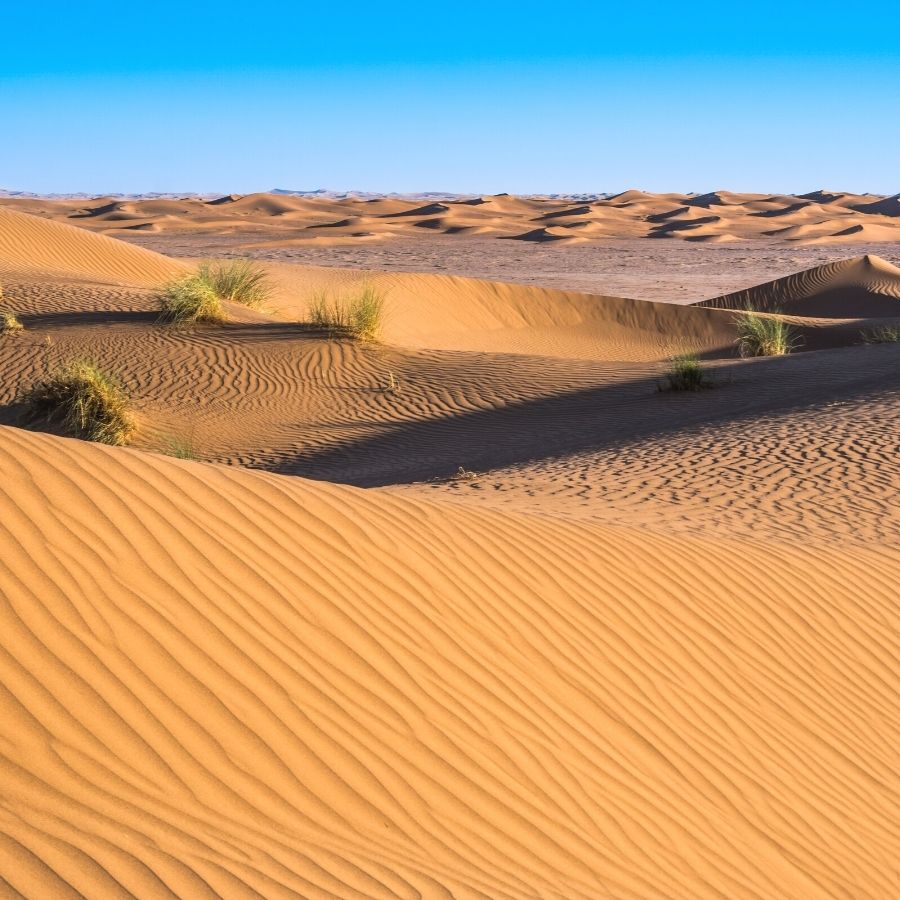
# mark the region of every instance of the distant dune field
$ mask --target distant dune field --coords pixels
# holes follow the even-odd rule
[[[504,194],[463,199],[429,200],[393,198],[315,197],[274,194],[227,195],[216,199],[121,199],[106,197],[59,200],[0,198],[1,205],[110,233],[145,232],[259,232],[257,243],[264,247],[267,233],[281,247],[286,240],[334,245],[416,235],[480,236],[541,243],[578,243],[626,238],[677,238],[694,242],[728,242],[750,239],[784,241],[803,245],[900,241],[900,195],[890,197],[819,191],[802,195],[741,194],[722,190],[702,195],[630,191],[589,201],[518,197]]]
[[[115,239],[125,229],[271,232],[270,241],[374,241],[411,231],[547,242],[597,240],[603,233],[782,240],[893,233],[895,199],[820,193],[798,197],[625,194],[607,200],[565,203],[500,196],[457,201],[317,200],[267,194],[202,201],[0,201],[0,307],[24,327],[0,333],[0,699],[0,896],[48,897],[811,898],[895,896],[900,888],[900,673],[900,392],[900,267],[852,246],[835,259],[682,305],[451,274],[262,262],[274,291],[262,310],[225,303],[226,322],[181,328],[158,322],[161,290],[196,264]],[[22,392],[72,359],[89,358],[127,392],[138,428],[130,447],[95,446],[26,416]],[[363,342],[310,321],[317,298],[352,298],[366,287],[384,300],[379,340]],[[737,352],[738,317],[748,309],[791,328],[793,353],[746,359]],[[665,390],[674,355],[693,354],[707,381],[698,392]]]

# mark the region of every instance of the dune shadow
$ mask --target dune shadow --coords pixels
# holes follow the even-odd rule
[[[900,374],[900,352],[881,356],[877,367],[861,365],[848,372],[832,354],[865,352],[864,348],[749,361],[711,370],[714,387],[693,393],[660,392],[658,378],[646,377],[488,409],[385,426],[358,438],[315,448],[265,467],[277,472],[371,487],[449,477],[460,468],[483,471],[560,456],[620,448],[698,428],[722,425],[756,416],[781,416],[827,403],[851,401],[882,393]]]
[[[27,328],[79,327],[129,325],[144,326],[155,323],[158,319],[160,313],[153,311],[129,310],[112,311],[108,310],[98,310],[94,311],[65,311],[41,313],[24,313],[19,316]]]
[[[66,311],[43,313],[21,314],[20,318],[27,329],[44,329],[73,327],[156,326],[176,334],[217,334],[232,339],[255,341],[303,339],[318,340],[354,340],[348,336],[323,327],[301,322],[276,322],[272,321],[254,322],[227,321],[222,323],[181,325],[163,322],[158,311],[119,311],[100,310],[96,311]]]

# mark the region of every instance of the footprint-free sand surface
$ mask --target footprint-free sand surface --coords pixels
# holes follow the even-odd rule
[[[0,208],[0,278],[5,308],[15,311],[26,327],[0,336],[0,896],[596,897],[894,897],[900,890],[900,343],[863,343],[862,332],[900,327],[900,272],[891,255],[829,246],[827,260],[724,287],[688,304],[412,270],[265,261],[277,289],[269,309],[230,308],[231,321],[188,329],[159,326],[160,286],[191,269],[186,251],[176,258],[109,236],[122,207],[74,227],[47,206]],[[111,448],[23,429],[21,390],[69,357],[89,356],[115,375],[132,396],[140,429],[131,448]],[[381,340],[368,344],[335,338],[306,326],[312,297],[326,290],[336,296],[371,284],[387,302]],[[741,359],[735,352],[735,310],[751,304],[787,313],[803,345],[784,358]],[[669,356],[687,349],[700,355],[714,386],[696,393],[659,392]],[[888,200],[808,201],[854,221],[859,215],[891,219]],[[490,203],[410,215],[462,219]],[[703,219],[729,196],[660,221]],[[783,216],[760,198],[756,212],[771,225]],[[511,212],[539,201],[502,199]],[[400,201],[378,213],[404,219]]]

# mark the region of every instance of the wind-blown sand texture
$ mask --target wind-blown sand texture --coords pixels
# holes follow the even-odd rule
[[[274,307],[215,328],[169,329],[155,323],[159,287],[187,264],[62,224],[0,209],[3,305],[21,316],[25,331],[0,337],[0,686],[0,894],[12,896],[521,897],[891,897],[900,889],[900,673],[900,523],[897,516],[900,344],[862,345],[859,331],[900,321],[900,269],[867,255],[695,306],[681,306],[443,276],[273,265]],[[133,449],[108,448],[20,429],[19,391],[60,361],[85,354],[119,377],[134,399],[141,430]],[[339,341],[303,325],[314,291],[350,292],[368,282],[387,298],[382,342]],[[787,358],[740,360],[734,352],[734,311],[749,301],[789,312],[805,343]],[[691,395],[656,391],[670,353],[698,350],[717,386]],[[173,436],[189,440],[202,463],[159,456]]]

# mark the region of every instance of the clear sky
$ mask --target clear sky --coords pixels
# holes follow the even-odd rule
[[[637,186],[649,190],[704,191],[718,189],[801,192],[821,187],[888,193],[900,192],[900,3],[697,0],[582,2],[480,0],[232,2],[70,0],[63,2],[3,3],[4,42],[0,58],[0,187],[44,192],[251,191],[272,188],[535,193],[613,191]]]

